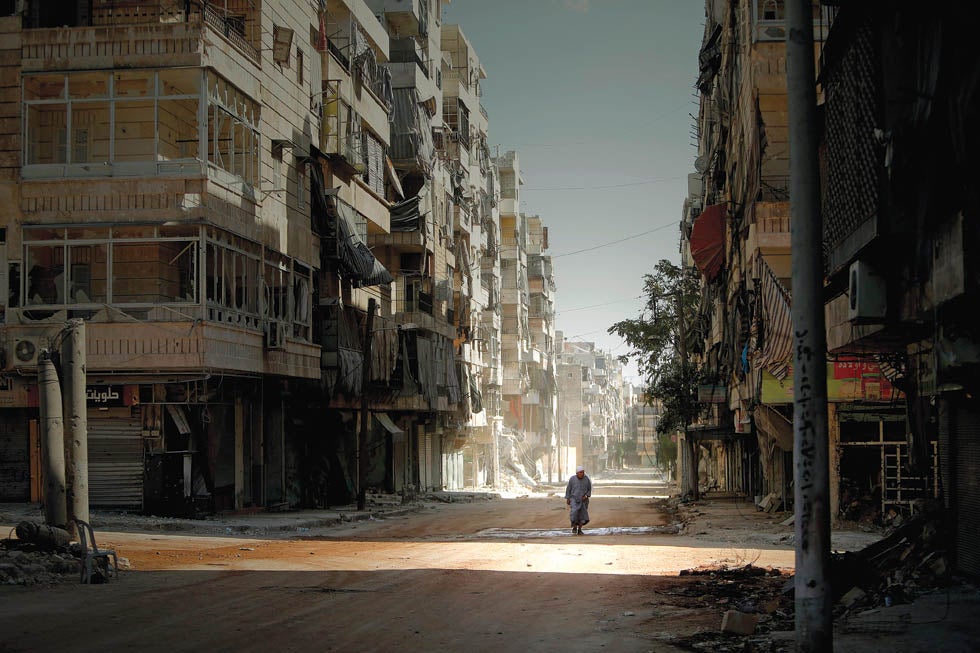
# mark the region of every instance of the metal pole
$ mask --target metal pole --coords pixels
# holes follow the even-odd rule
[[[71,319],[68,324],[66,336],[62,349],[64,365],[64,391],[63,404],[65,408],[65,436],[69,444],[68,475],[70,479],[69,489],[68,518],[89,521],[88,460],[86,382],[86,362],[85,323],[80,319]]]
[[[833,649],[832,597],[829,579],[830,547],[829,492],[829,455],[826,382],[826,346],[822,286],[823,278],[821,254],[822,230],[820,204],[812,0],[788,0],[786,53],[789,120],[791,241],[793,302],[792,315],[794,346],[794,419],[796,573],[795,580],[796,643],[798,652],[827,651]]]
[[[371,356],[373,333],[373,324],[376,307],[376,301],[373,297],[369,299],[365,326],[363,350],[360,417],[360,431],[356,446],[357,510],[364,510],[366,505],[366,481],[368,429],[369,416],[368,405],[368,393],[371,371]]]
[[[63,413],[61,394],[57,372],[53,362],[46,356],[39,361],[38,377],[40,412],[43,427],[42,450],[45,483],[44,496],[44,506],[45,522],[49,525],[64,527],[67,522],[67,507],[65,465]]]

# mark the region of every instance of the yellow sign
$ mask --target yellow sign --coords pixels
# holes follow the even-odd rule
[[[855,360],[827,362],[827,401],[835,403],[860,402],[872,402],[889,403],[901,397],[902,393],[891,385],[881,372],[876,362]],[[784,404],[793,403],[793,377],[792,370],[783,380],[779,380],[763,369],[762,376],[762,391],[761,402],[765,404]]]

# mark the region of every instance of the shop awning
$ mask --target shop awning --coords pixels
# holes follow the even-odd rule
[[[397,426],[389,417],[385,412],[378,412],[373,414],[377,420],[387,432],[391,434],[396,441],[404,438],[404,431]]]
[[[690,238],[690,249],[696,265],[708,281],[712,281],[719,273],[724,262],[725,252],[725,222],[726,204],[716,204],[707,207],[695,221],[692,230]]]
[[[687,438],[697,442],[716,441],[726,441],[735,440],[746,437],[746,434],[736,433],[733,427],[729,426],[697,426],[688,426],[685,432]]]

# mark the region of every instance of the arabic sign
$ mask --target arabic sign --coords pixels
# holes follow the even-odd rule
[[[86,386],[86,400],[89,407],[93,407],[100,408],[130,406],[139,404],[138,393],[138,386],[132,385],[111,385],[107,386]]]
[[[861,402],[891,402],[901,397],[901,392],[892,386],[881,372],[877,362],[862,360],[845,360],[827,363],[827,401],[832,403]],[[762,403],[768,404],[793,403],[793,375],[791,369],[789,374],[781,381],[772,376],[768,371],[762,370]]]

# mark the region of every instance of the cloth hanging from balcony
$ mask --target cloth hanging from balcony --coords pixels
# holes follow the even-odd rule
[[[427,176],[431,176],[435,157],[435,148],[431,130],[430,116],[423,108],[416,88],[398,88],[393,91],[394,102],[390,149],[393,160],[404,165],[408,162],[412,162]]]
[[[776,378],[782,380],[788,375],[792,356],[792,332],[791,295],[780,282],[764,258],[760,258],[761,276],[761,290],[750,333],[750,349],[754,349],[753,364],[756,369],[765,368]]]
[[[359,287],[390,284],[393,278],[383,265],[375,258],[368,247],[357,233],[356,212],[352,206],[341,200],[333,201],[338,253],[341,271],[345,276],[356,282]]]
[[[481,395],[476,377],[470,372],[469,377],[470,406],[473,413],[483,413],[482,395]]]
[[[724,262],[725,254],[725,222],[726,204],[716,204],[707,207],[695,221],[689,242],[692,256],[698,268],[709,282],[715,279],[720,271]]]
[[[445,368],[445,375],[448,399],[451,404],[456,404],[460,403],[462,396],[459,379],[457,377],[453,347],[449,339],[441,338],[442,343],[443,357]]]
[[[407,199],[392,206],[390,212],[391,215],[390,220],[392,232],[412,232],[418,230],[421,219],[420,206],[421,200],[421,196],[417,196]]]
[[[438,400],[438,382],[433,343],[431,339],[424,337],[418,337],[416,341],[418,369],[418,380],[421,393],[428,403],[430,408],[435,408]]]

